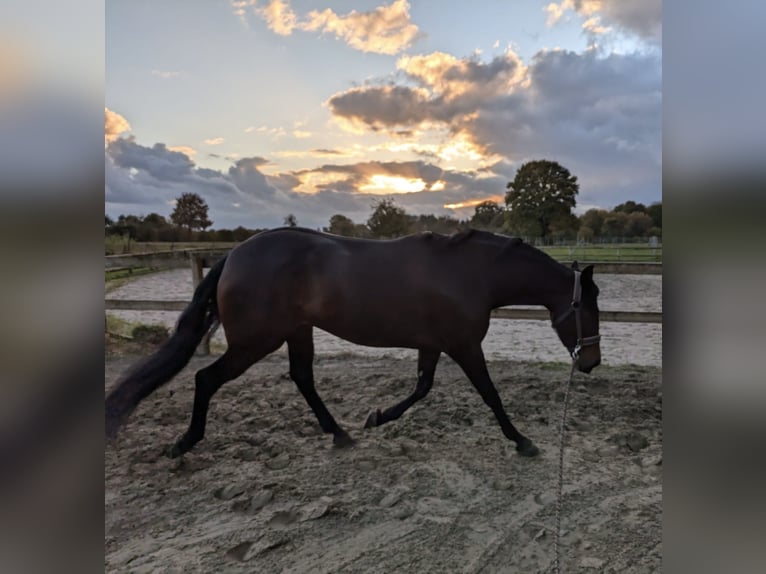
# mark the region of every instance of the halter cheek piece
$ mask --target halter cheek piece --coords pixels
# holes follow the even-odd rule
[[[577,337],[576,344],[574,348],[570,350],[570,354],[574,360],[578,359],[580,350],[584,347],[596,344],[600,341],[600,335],[582,338],[581,311],[582,288],[581,283],[581,272],[574,269],[574,287],[572,301],[569,308],[552,321],[552,325],[554,328],[569,317],[573,313],[575,314]]]

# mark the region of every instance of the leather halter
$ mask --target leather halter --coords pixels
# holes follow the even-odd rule
[[[579,356],[579,352],[583,347],[597,344],[600,340],[600,335],[596,335],[583,338],[582,334],[581,315],[582,286],[581,283],[581,272],[574,269],[574,287],[572,300],[570,306],[562,313],[551,321],[554,328],[565,320],[573,313],[575,314],[577,337],[575,348],[569,350],[571,357],[576,360]]]

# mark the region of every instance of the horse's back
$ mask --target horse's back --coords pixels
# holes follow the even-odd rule
[[[475,254],[463,253],[465,246],[453,246],[449,237],[432,234],[421,234],[388,241],[353,239],[300,229],[280,229],[258,234],[231,251],[219,283],[218,304],[227,338],[235,329],[244,337],[254,325],[270,325],[275,328],[288,330],[303,324],[313,325],[348,340],[363,345],[421,347],[441,345],[444,337],[485,328],[489,310],[483,297],[482,280]]]

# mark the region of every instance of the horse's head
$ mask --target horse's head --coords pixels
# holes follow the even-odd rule
[[[572,265],[574,273],[571,301],[551,315],[553,326],[562,342],[576,360],[577,368],[587,374],[601,362],[599,326],[599,312],[597,301],[599,290],[593,280],[593,266],[589,265],[580,272],[576,262]]]

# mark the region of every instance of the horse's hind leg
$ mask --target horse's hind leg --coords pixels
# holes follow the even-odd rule
[[[440,356],[440,351],[425,350],[421,349],[418,356],[418,378],[416,387],[413,393],[395,405],[383,411],[378,410],[370,414],[365,424],[365,428],[375,427],[399,418],[415,403],[425,397],[430,390],[433,383],[435,370]]]
[[[208,409],[211,398],[223,384],[240,376],[253,364],[278,348],[280,344],[262,345],[255,349],[249,348],[230,348],[218,359],[210,365],[198,371],[195,376],[195,394],[191,421],[188,429],[169,451],[169,456],[175,458],[187,452],[204,437]]]
[[[352,445],[354,441],[344,429],[340,427],[326,407],[316,391],[313,376],[313,362],[314,352],[312,326],[302,326],[294,334],[287,338],[290,369],[290,375],[308,404],[315,414],[323,431],[334,435],[333,441],[336,446],[343,447]]]
[[[528,438],[523,435],[513,426],[504,409],[501,400],[489,375],[481,346],[477,345],[466,349],[449,353],[451,357],[460,365],[485,402],[492,410],[501,427],[503,432],[507,438],[516,442],[518,453],[524,456],[536,456],[540,450]]]

